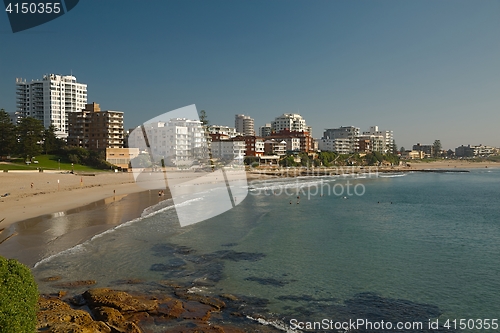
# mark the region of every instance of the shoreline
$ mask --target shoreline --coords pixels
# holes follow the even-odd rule
[[[12,224],[18,222],[44,215],[62,213],[101,200],[115,196],[125,195],[155,188],[160,189],[162,184],[157,183],[158,179],[143,180],[144,184],[135,182],[132,173],[117,173],[105,172],[94,174],[73,174],[57,172],[42,172],[11,171],[6,173],[0,172],[0,241],[6,237],[1,232],[6,232]],[[452,160],[450,161],[435,161],[431,162],[407,161],[408,166],[388,166],[372,167],[342,166],[326,168],[321,167],[313,168],[261,168],[247,171],[247,181],[276,177],[319,176],[373,172],[381,173],[418,172],[465,172],[470,169],[485,168],[500,168],[500,163],[492,162],[473,162]],[[154,181],[158,186],[151,186],[147,181]]]
[[[143,180],[146,184],[136,183],[131,173],[113,173],[105,172],[91,176],[62,173],[46,173],[10,172],[0,174],[0,222],[0,255],[9,256],[15,255],[25,263],[34,264],[33,258],[47,253],[51,254],[58,249],[63,250],[79,244],[112,227],[139,217],[146,208],[158,203],[157,190],[149,190],[149,200],[139,198],[148,194],[148,180],[159,186],[157,175],[153,174],[153,178]],[[488,162],[474,162],[447,161],[443,162],[415,162],[409,166],[385,167],[372,167],[304,168],[256,169],[247,173],[247,181],[262,180],[272,178],[310,176],[327,176],[339,171],[352,174],[367,172],[389,173],[412,172],[467,172],[471,169],[500,167],[500,163]],[[51,219],[72,219],[74,214],[93,215],[95,221],[82,228],[82,222],[70,226],[67,221],[60,222],[63,226],[49,224]],[[54,229],[66,229],[62,231],[57,231],[57,239],[43,239],[42,235],[46,233],[53,234]],[[106,210],[97,213],[99,206],[108,206],[113,213],[111,217]],[[36,255],[25,255],[26,250],[37,248]],[[167,188],[166,196],[162,200],[171,198]],[[73,244],[66,248],[61,244]],[[3,198],[4,193],[10,194]],[[34,183],[33,189],[29,184]],[[179,177],[183,177],[182,172]]]
[[[0,215],[12,218],[4,220],[0,225],[0,255],[15,259],[32,268],[36,263],[53,255],[83,243],[95,236],[128,221],[141,217],[145,209],[171,198],[168,188],[164,196],[159,197],[156,190],[147,190],[132,183],[115,184],[102,185],[91,184],[84,188],[75,188],[70,186],[63,190],[39,194],[20,194],[13,196],[9,203],[10,215],[2,211]],[[28,206],[25,202],[27,197],[32,205],[35,201],[37,205],[26,211],[21,220],[15,220],[15,208],[21,205]],[[77,194],[70,200],[56,207],[48,201],[60,198],[66,198],[73,193]],[[44,212],[40,216],[37,212]]]

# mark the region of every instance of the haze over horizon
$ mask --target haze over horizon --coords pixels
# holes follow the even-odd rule
[[[125,128],[133,127],[158,115],[187,105],[196,104],[198,111],[205,110],[211,123],[234,126],[234,115],[242,113],[254,117],[256,129],[284,113],[300,113],[313,129],[313,137],[320,138],[325,128],[355,126],[364,131],[373,125],[392,130],[398,147],[410,148],[415,143],[430,144],[438,138],[446,150],[463,144],[500,146],[497,125],[500,121],[500,2],[492,0],[480,1],[333,1],[282,1],[248,0],[176,1],[154,0],[143,2],[125,0],[119,1],[81,1],[72,11],[51,22],[17,34],[11,32],[6,13],[0,15],[0,35],[3,41],[0,56],[0,108],[15,112],[15,79],[37,80],[48,73],[76,76],[77,80],[88,85],[88,102],[100,103],[102,109],[125,111]]]

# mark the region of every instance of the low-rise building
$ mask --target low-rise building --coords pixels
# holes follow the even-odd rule
[[[273,139],[269,139],[264,142],[264,146],[265,154],[267,155],[271,155],[284,156],[286,153],[286,142],[283,140],[281,141]]]
[[[423,145],[419,143],[415,144],[417,145],[413,145],[413,150],[416,151],[421,151],[426,155],[424,156],[428,158],[434,156],[434,146],[432,145]]]
[[[421,159],[425,158],[425,154],[423,151],[411,150],[407,150],[401,153],[401,158],[406,159]]]
[[[319,145],[319,150],[322,151],[334,152],[340,154],[348,154],[353,152],[352,149],[352,144],[351,140],[347,139],[343,139],[339,138],[335,139],[327,138],[321,138],[318,143]]]
[[[264,155],[264,138],[263,138],[256,136],[239,136],[234,138],[234,140],[244,141],[245,145],[245,156],[260,156]]]
[[[239,160],[243,161],[245,154],[246,147],[245,142],[232,139],[227,139],[223,140],[212,140],[211,146],[211,150],[212,158],[223,160]]]
[[[292,131],[285,129],[267,136],[266,139],[274,139],[281,142],[281,141],[286,140],[292,138],[298,138],[300,143],[299,151],[308,153],[313,150],[313,139],[310,134],[310,132],[304,131]],[[297,146],[293,146],[295,150]],[[292,142],[290,139],[290,143]],[[292,147],[292,143],[291,145],[290,147]]]
[[[139,148],[106,148],[106,161],[120,168],[124,171],[128,171],[130,167],[130,161],[139,155]]]
[[[481,144],[476,146],[467,145],[469,146],[460,145],[462,146],[456,148],[455,151],[455,155],[458,157],[483,157],[488,156],[493,154],[497,150],[493,147],[489,146],[484,146]]]
[[[230,138],[240,135],[241,134],[236,131],[236,128],[228,126],[222,125],[210,125],[208,128],[208,132],[211,134],[221,134],[226,135]]]

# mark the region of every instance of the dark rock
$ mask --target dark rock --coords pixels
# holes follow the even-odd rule
[[[94,321],[88,312],[81,310],[72,309],[67,303],[57,299],[48,299],[40,298],[38,303],[39,309],[37,313],[37,329],[47,332],[57,333],[80,332],[100,332],[111,333],[111,329],[103,323]]]
[[[75,296],[69,299],[69,302],[74,305],[77,306],[82,306],[86,304],[86,302],[85,298],[81,295],[75,295]]]
[[[214,309],[213,307],[193,301],[189,301],[184,303],[184,311],[181,316],[184,319],[188,319],[204,321],[208,321],[210,318],[210,314]]]
[[[123,333],[142,333],[139,327],[134,323],[126,320],[122,314],[117,310],[113,308],[107,307],[99,307],[93,309],[94,317],[98,320],[105,322],[109,327],[118,332]]]
[[[218,258],[227,260],[236,261],[236,262],[241,261],[257,261],[265,257],[265,254],[261,253],[238,252],[237,251],[229,250],[228,250],[221,250],[219,251],[214,252],[214,253]]]
[[[173,318],[179,318],[184,311],[184,306],[182,301],[171,298],[166,298],[158,300],[158,304],[159,304],[158,308],[154,313],[155,315],[159,315],[164,317]]]

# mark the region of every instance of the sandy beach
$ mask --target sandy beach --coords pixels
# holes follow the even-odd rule
[[[5,219],[0,224],[0,229],[7,228],[10,224],[27,219],[47,214],[51,214],[65,211],[86,205],[96,201],[118,195],[124,195],[138,192],[153,188],[158,184],[149,185],[145,183],[135,183],[132,173],[118,173],[104,172],[93,175],[61,173],[12,172],[0,173],[0,220]],[[457,160],[444,160],[431,162],[407,161],[408,166],[386,167],[379,167],[379,171],[411,171],[431,169],[460,169],[491,168],[500,167],[500,163],[490,162],[473,162]],[[266,177],[267,169],[256,169],[247,175],[248,180],[257,179]]]
[[[145,190],[135,183],[132,174],[122,173],[99,173],[92,176],[66,173],[11,172],[0,172],[0,220],[5,219],[0,225],[0,229],[6,228],[13,223],[42,215],[66,211],[75,208],[89,204],[96,201],[117,195],[123,195]]]
[[[405,162],[411,166],[407,167],[398,167],[400,168],[413,170],[426,169],[464,169],[491,168],[496,168],[500,167],[500,163],[496,162],[478,162],[462,160],[447,160],[427,162],[423,161],[415,160],[408,160]]]

